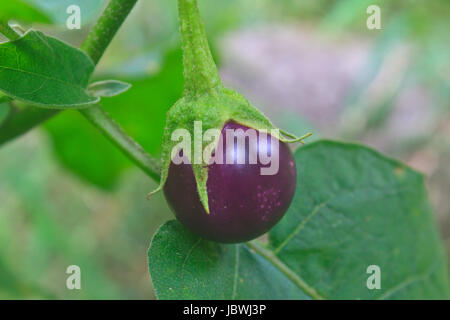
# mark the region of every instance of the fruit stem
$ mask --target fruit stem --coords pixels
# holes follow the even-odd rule
[[[88,54],[96,66],[115,35],[135,5],[138,0],[111,0],[89,33],[81,46],[81,50]]]
[[[160,176],[159,174],[160,170],[159,161],[154,159],[135,141],[129,136],[128,136],[120,125],[110,117],[108,113],[99,105],[96,105],[89,108],[79,110],[83,115],[89,121],[125,155],[139,168],[155,181],[160,181]]]
[[[178,0],[179,11],[180,27],[182,37],[183,59],[184,68],[185,92],[185,96],[193,96],[200,95],[206,92],[213,92],[215,88],[221,87],[221,82],[216,65],[213,59],[208,42],[203,22],[201,18],[197,3],[197,0]]]

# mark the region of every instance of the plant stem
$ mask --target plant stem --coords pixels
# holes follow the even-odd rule
[[[182,36],[183,56],[185,87],[185,95],[190,96],[194,96],[216,88],[221,86],[221,80],[219,76],[217,68],[212,56],[206,35],[205,29],[203,24],[197,4],[197,0],[178,0],[180,23],[180,27]]]
[[[120,27],[138,0],[111,0],[94,26],[81,46],[81,49],[89,55],[95,64],[97,64]]]
[[[103,108],[99,104],[85,109],[78,110],[81,114],[95,126],[132,161],[155,181],[159,182],[159,164],[135,141],[129,136],[125,132],[119,124],[113,120]],[[95,64],[97,64],[116,33],[138,0],[111,0],[109,4],[95,25],[80,48],[89,55]]]
[[[247,242],[246,245],[251,249],[266,259],[275,267],[280,271],[305,293],[314,299],[319,300],[324,300],[324,297],[317,293],[315,289],[311,287],[300,277],[280,260],[273,252],[265,248],[261,245],[255,241]]]
[[[153,179],[158,182],[160,177],[159,174],[160,170],[159,163],[148,154],[140,145],[124,132],[124,130],[113,120],[103,108],[98,105],[86,109],[80,110],[84,117],[90,121],[95,126],[117,147],[131,160],[148,175]]]
[[[154,180],[159,182],[159,165],[142,147],[129,136],[124,131],[99,105],[95,105],[86,109],[79,110],[81,114],[95,126],[132,161]],[[111,0],[101,16],[83,43],[81,49],[89,55],[95,64],[97,64],[114,36],[138,0]],[[49,119],[60,112],[60,110],[50,110],[28,106],[9,118],[0,128],[0,145],[28,131],[35,126]]]
[[[159,163],[150,156],[139,144],[126,134],[122,127],[110,117],[106,111],[99,105],[96,105],[88,108],[79,110],[81,114],[95,126],[132,161],[155,181],[159,183]],[[111,0],[109,4],[81,46],[81,50],[85,51],[91,58],[95,64],[97,64],[116,33],[138,0]]]

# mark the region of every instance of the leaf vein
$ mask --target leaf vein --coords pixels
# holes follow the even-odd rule
[[[79,85],[65,81],[61,79],[51,77],[41,74],[29,71],[16,68],[13,68],[5,66],[0,66],[0,69],[8,70],[17,72],[22,73],[30,74],[31,75],[48,80],[52,80],[56,82],[59,82],[68,86],[83,90],[87,89],[85,88],[80,85]]]
[[[186,264],[194,249],[198,246],[202,239],[203,238],[198,238],[198,239],[192,246],[187,253],[182,265],[181,272],[181,280],[183,283],[184,276],[184,272]]]
[[[296,273],[292,270],[271,251],[261,246],[255,241],[251,242],[247,242],[246,245],[255,252],[260,255],[268,261],[276,268],[281,272],[291,281],[306,294],[310,296],[313,299],[319,300],[323,300],[326,298],[321,295],[312,287],[308,284]]]
[[[318,205],[312,210],[310,214],[307,215],[305,219],[302,220],[294,230],[293,232],[288,235],[285,239],[274,251],[275,254],[278,254],[282,249],[284,247],[292,240],[292,238],[300,232],[310,220],[316,214],[329,202],[327,201],[324,202]]]
[[[424,281],[431,276],[432,273],[434,272],[438,265],[439,264],[435,262],[429,269],[428,271],[423,274],[410,277],[389,289],[382,295],[378,298],[378,300],[382,300],[387,299],[393,295],[397,292],[408,286],[412,285],[412,284],[417,282]]]

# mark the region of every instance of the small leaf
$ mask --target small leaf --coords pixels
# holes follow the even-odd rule
[[[94,64],[88,56],[79,50],[57,39],[45,35],[41,32],[32,30],[16,41],[12,41],[0,44],[0,90],[10,97],[45,108],[70,109],[79,109],[100,101],[98,97],[92,97],[88,95],[87,90],[88,81],[94,69]]]
[[[158,298],[163,299],[343,299],[447,299],[449,295],[449,284],[445,258],[424,185],[423,176],[401,163],[387,158],[375,151],[363,146],[329,141],[318,141],[301,148],[295,153],[297,167],[298,185],[292,205],[283,219],[270,231],[267,248],[256,244],[221,245],[204,240],[190,233],[177,222],[170,222],[162,226],[153,239],[149,251],[149,269]],[[372,264],[381,268],[381,289],[368,290],[367,283],[371,274],[366,271]]]
[[[100,81],[93,83],[89,85],[88,90],[89,94],[96,97],[111,97],[116,96],[126,91],[131,88],[131,84],[116,80],[106,80],[104,81]]]

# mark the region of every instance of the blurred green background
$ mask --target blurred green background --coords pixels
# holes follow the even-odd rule
[[[436,219],[450,256],[450,36],[450,3],[446,0],[420,1],[406,0],[386,1],[346,0],[198,0],[215,56],[225,83],[247,96],[254,105],[259,107],[280,127],[300,135],[311,129],[315,139],[322,137],[362,142],[405,162],[426,174],[431,199],[436,209]],[[76,112],[65,111],[39,128],[0,148],[0,298],[119,299],[153,299],[154,295],[147,267],[147,248],[154,232],[165,221],[173,217],[160,193],[147,202],[146,195],[156,184],[137,169]],[[103,99],[103,106],[151,155],[158,156],[166,111],[180,96],[183,88],[182,67],[175,0],[140,0],[106,53],[95,73],[95,80],[113,78],[133,83],[132,89],[116,98]],[[14,12],[17,21],[25,28],[33,27],[79,46],[104,6],[104,0],[22,0]],[[82,8],[82,30],[66,30],[66,7],[77,3]],[[65,269],[72,264],[80,266],[82,275],[82,290],[67,290]],[[381,6],[382,30],[368,30],[366,9],[371,3]],[[4,103],[0,108],[0,125],[8,109]]]

